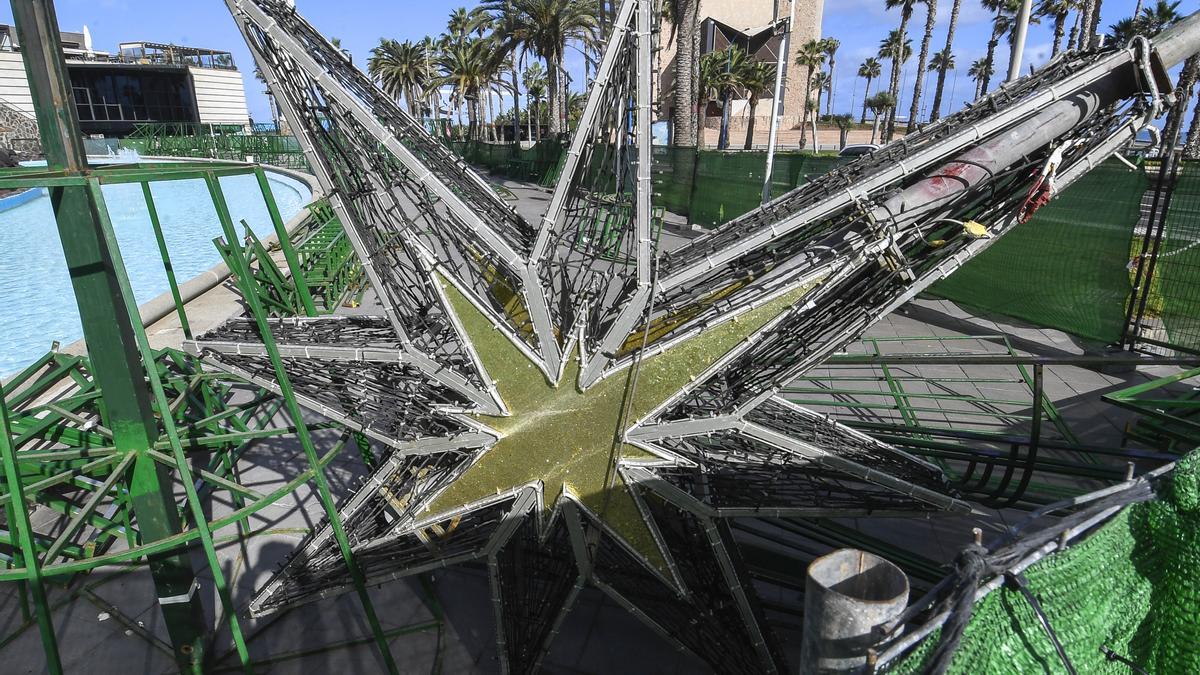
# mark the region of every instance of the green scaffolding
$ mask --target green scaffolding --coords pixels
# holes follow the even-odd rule
[[[274,621],[249,632],[243,628],[215,547],[271,532],[249,529],[249,518],[307,486],[314,486],[328,519],[339,519],[324,471],[356,437],[328,423],[306,423],[289,389],[277,394],[252,387],[235,378],[207,372],[196,358],[175,350],[153,350],[135,305],[101,189],[103,185],[141,184],[183,333],[191,338],[189,321],[158,219],[150,182],[205,180],[225,236],[221,247],[243,297],[260,319],[265,316],[258,270],[250,270],[251,259],[270,260],[269,251],[254,237],[248,247],[223,245],[237,238],[221,186],[223,176],[256,176],[291,274],[271,263],[277,288],[306,275],[285,231],[261,167],[239,163],[183,163],[86,167],[86,172],[57,168],[21,168],[0,170],[0,188],[17,189],[44,186],[59,190],[83,189],[96,207],[81,214],[57,212],[60,228],[75,228],[61,239],[76,242],[78,230],[93,223],[111,258],[106,263],[84,267],[101,271],[114,283],[113,310],[85,324],[85,333],[97,325],[125,325],[130,329],[133,353],[123,363],[114,349],[96,350],[87,357],[51,352],[8,381],[0,391],[0,500],[8,526],[0,531],[0,582],[16,582],[22,620],[0,636],[0,646],[13,644],[30,630],[39,630],[50,673],[63,672],[52,612],[79,598],[97,605],[153,648],[175,657],[181,672],[210,672],[215,668],[254,672],[248,645],[273,627]],[[155,579],[181,584],[184,592],[195,583],[187,550],[199,544],[218,595],[217,619],[229,632],[233,647],[217,656],[208,649],[210,631],[195,595],[185,604],[162,607],[171,643],[163,641],[93,593],[104,581],[72,585],[75,576],[101,571],[118,574],[149,566]],[[267,492],[241,476],[243,456],[258,440],[300,437],[306,468]],[[386,642],[405,633],[443,630],[437,600],[423,596],[435,619],[384,630],[360,580],[358,587],[370,630],[369,635],[286,654],[274,654],[260,663],[266,665],[334,649],[374,643],[390,672],[398,672]],[[132,447],[120,434],[122,420],[113,413],[121,399],[98,376],[115,368],[148,389],[145,447]],[[341,224],[318,204],[316,220],[304,231],[308,269],[315,269],[342,247],[338,236],[321,236]],[[308,282],[293,285],[295,298],[272,309],[279,315],[313,314]],[[309,434],[329,429],[341,438],[316,450]],[[204,511],[216,494],[227,495],[232,510],[211,514]],[[50,602],[47,585],[66,588]],[[356,455],[369,456],[361,444]]]

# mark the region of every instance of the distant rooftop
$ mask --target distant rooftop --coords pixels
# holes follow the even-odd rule
[[[64,55],[68,60],[115,64],[195,67],[224,70],[237,70],[231,53],[227,51],[147,41],[123,42],[119,44],[119,53],[115,55],[91,48],[86,26],[83,32],[60,32]],[[0,51],[16,51],[21,48],[15,27],[0,23]]]

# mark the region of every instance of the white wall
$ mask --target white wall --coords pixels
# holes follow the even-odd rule
[[[204,124],[237,125],[245,125],[249,123],[249,117],[242,74],[237,71],[203,69],[194,67],[189,69],[193,82],[200,122]]]
[[[32,99],[21,55],[13,52],[0,52],[0,103],[21,113],[31,119],[35,117]]]

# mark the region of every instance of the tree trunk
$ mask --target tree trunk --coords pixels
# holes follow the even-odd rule
[[[874,116],[872,128],[872,132],[871,143],[875,145],[879,129],[879,123],[880,123],[878,110],[876,111]]]
[[[1093,0],[1094,4],[1089,31],[1088,32],[1089,35],[1096,35],[1098,32],[1102,6],[1102,0]]]
[[[994,69],[994,65],[995,51],[999,41],[999,36],[993,30],[992,37],[989,41],[985,61],[985,69],[981,76],[980,85],[980,95],[986,94],[989,88],[991,74]]]
[[[892,54],[892,65],[889,82],[889,91],[897,102],[899,102],[899,91],[902,62],[900,58],[901,54]],[[884,132],[884,141],[890,141],[894,133],[895,123],[895,111],[898,106],[894,106],[886,112],[887,123]],[[908,13],[904,11],[898,31],[900,38],[902,52],[903,43],[907,35],[907,24],[910,17]]]
[[[827,116],[832,116],[832,110],[834,102],[836,77],[835,64],[834,58],[831,56],[829,64],[830,66],[830,82],[829,87],[830,91],[830,95],[827,100],[826,107]]]
[[[860,124],[866,123],[865,122],[868,109],[868,104],[867,102],[870,97],[870,89],[872,78],[866,78],[866,85],[864,95],[864,99]]]
[[[547,68],[548,96],[550,105],[549,112],[549,133],[556,134],[562,131],[560,123],[561,115],[561,104],[559,92],[560,86],[558,65],[547,58],[546,64]]]
[[[520,144],[520,92],[515,51],[511,56],[511,83],[513,94],[513,124],[514,142]]]
[[[1141,15],[1143,3],[1143,0],[1137,0],[1134,11],[1132,15],[1135,19]]]
[[[1186,140],[1183,151],[1184,158],[1192,160],[1200,159],[1200,103],[1193,109],[1193,114],[1187,134]],[[1200,90],[1197,94],[1197,101],[1200,102]]]
[[[496,135],[495,112],[493,105],[493,98],[491,88],[485,89],[486,95],[486,121],[487,131],[486,135],[489,140],[494,142],[498,140]]]
[[[699,97],[696,85],[698,67],[700,30],[696,19],[698,10],[699,0],[679,0],[680,15],[677,19],[677,30],[676,39],[677,47],[674,78],[674,104],[672,112],[673,145],[686,147],[695,145],[698,139],[697,118],[695,103]]]
[[[947,69],[944,64],[938,71],[938,76],[935,91],[935,95],[930,118],[931,122],[940,118]],[[948,55],[952,54],[953,43],[962,0],[954,0],[946,42],[943,54]]]
[[[1060,47],[1062,39],[1065,33],[1065,23],[1067,16],[1065,13],[1055,16],[1051,58],[1055,57],[1060,51]]]
[[[756,123],[756,111],[758,103],[758,97],[755,95],[750,97],[749,104],[749,118],[747,124],[747,128],[746,137],[744,145],[744,150],[752,150],[753,146],[753,141]]]
[[[1084,0],[1083,6],[1079,11],[1080,20],[1079,24],[1078,48],[1082,50],[1088,49],[1091,45],[1091,33],[1092,18],[1096,8],[1096,0]]]
[[[820,151],[817,125],[819,116],[821,99],[821,91],[819,88],[816,93],[816,97],[814,113],[812,116],[812,127],[814,154]]]
[[[803,150],[805,145],[808,141],[808,112],[812,102],[812,91],[813,67],[808,65],[808,74],[804,81],[804,114],[800,121],[800,149]]]
[[[1176,103],[1169,111],[1164,126],[1162,135],[1164,143],[1170,144],[1177,143],[1177,137],[1193,93],[1193,89],[1200,74],[1200,56],[1192,56],[1185,61],[1183,69],[1180,74],[1177,86],[1174,92],[1176,99]]]
[[[707,108],[709,100],[705,97],[698,100],[695,109],[696,114],[693,119],[698,119],[697,133],[695,137],[695,147],[702,150],[706,144],[706,129],[705,124]]]
[[[910,114],[905,133],[912,133],[916,128],[929,50],[936,19],[937,0],[926,0],[927,12],[927,18],[918,61],[918,66],[913,98],[910,108]]]

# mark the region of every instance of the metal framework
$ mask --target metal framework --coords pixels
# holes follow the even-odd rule
[[[544,219],[526,223],[471,170],[380,91],[286,1],[226,0],[239,27],[341,221],[384,308],[378,319],[271,319],[251,293],[252,321],[238,320],[187,346],[210,363],[284,396],[307,454],[316,455],[300,415],[300,404],[378,440],[390,449],[368,482],[317,530],[254,599],[252,612],[266,613],[356,588],[378,633],[363,585],[471,560],[486,561],[491,574],[500,652],[509,671],[534,670],[583,585],[593,584],[667,638],[723,672],[769,672],[786,669],[741,561],[727,518],[966,512],[936,466],[783,399],[780,389],[861,334],[866,327],[970,259],[1065,186],[1129,141],[1161,112],[1166,69],[1197,49],[1195,15],[1158,40],[1063,56],[953,116],[766,204],[669,254],[656,249],[650,179],[654,6],[649,0],[621,2],[594,85]],[[237,236],[225,215],[226,240]]]

